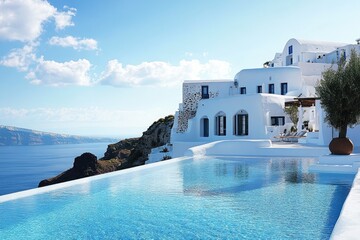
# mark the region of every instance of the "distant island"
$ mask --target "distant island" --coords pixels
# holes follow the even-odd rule
[[[15,146],[38,145],[45,145],[68,144],[93,143],[100,142],[113,142],[118,140],[111,138],[89,137],[61,134],[52,133],[39,131],[28,129],[0,125],[0,146]]]

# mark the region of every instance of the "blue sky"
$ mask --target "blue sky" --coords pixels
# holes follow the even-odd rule
[[[61,133],[96,136],[139,136],[153,121],[176,111],[181,100],[181,82],[186,79],[232,79],[237,72],[245,68],[261,67],[263,62],[273,59],[275,52],[281,52],[288,39],[293,38],[351,43],[360,36],[358,24],[360,20],[360,1],[355,0],[339,1],[332,0],[304,1],[257,0],[253,1],[223,0],[174,1],[158,0],[151,1],[129,0],[84,1],[62,0],[51,1],[31,0],[0,0],[0,124]]]

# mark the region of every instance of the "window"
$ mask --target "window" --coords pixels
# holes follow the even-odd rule
[[[225,136],[226,134],[226,117],[225,113],[221,112],[217,114],[215,118],[215,134],[219,136]]]
[[[260,85],[258,86],[257,87],[257,93],[262,93],[262,86]]]
[[[292,65],[293,63],[293,55],[290,55],[286,56],[286,66]]]
[[[201,89],[202,97],[202,99],[208,99],[209,97],[209,90],[208,86],[203,86],[201,87],[202,91]]]
[[[345,59],[346,59],[346,53],[345,49],[342,49],[341,52],[341,57]]]
[[[242,110],[238,112],[234,117],[233,124],[234,122],[234,135],[239,136],[243,136],[248,135],[248,115],[246,111]]]
[[[209,119],[206,117],[205,117],[200,120],[200,136],[203,137],[209,137]]]
[[[246,87],[241,87],[240,90],[240,94],[246,94]]]
[[[289,55],[293,53],[293,47],[291,44],[288,48],[288,53]]]
[[[275,117],[271,117],[271,125],[274,126],[283,126],[285,123],[285,117],[281,116],[273,116]]]
[[[273,94],[275,93],[275,89],[274,84],[269,84],[268,87],[268,93]]]
[[[285,95],[288,91],[288,87],[287,83],[281,83],[281,95]]]

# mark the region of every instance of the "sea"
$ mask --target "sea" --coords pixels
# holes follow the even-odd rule
[[[75,158],[85,152],[91,152],[99,158],[103,157],[109,143],[103,143],[70,144],[58,145],[25,146],[0,146],[0,195],[3,195],[20,191],[36,188],[41,180],[53,177],[72,167]]]

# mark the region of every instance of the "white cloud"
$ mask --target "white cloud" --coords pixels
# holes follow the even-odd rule
[[[170,63],[162,62],[144,62],[138,65],[128,65],[124,66],[116,60],[112,60],[108,62],[106,69],[102,74],[100,81],[103,84],[119,87],[128,87],[149,85],[154,86],[175,86],[180,84],[184,80],[213,79],[222,79],[230,77],[231,69],[229,62],[218,60],[210,60],[206,63],[202,63],[198,60],[193,60],[189,61],[185,60],[180,61],[178,65],[171,65]]]
[[[45,60],[41,57],[38,61],[36,68],[32,70],[28,73],[27,78],[31,80],[31,83],[38,85],[42,84],[45,85],[56,86],[54,87],[61,86],[74,85],[87,86],[91,84],[91,80],[89,76],[89,72],[91,64],[88,60],[84,59],[80,59],[77,61],[62,62],[50,61]]]
[[[0,18],[0,38],[8,40],[28,41],[32,41],[38,38],[42,32],[44,23],[53,18],[57,29],[62,29],[68,26],[73,26],[72,17],[76,14],[76,9],[66,7],[67,11],[63,12],[58,11],[57,9],[46,1],[42,0],[0,0],[0,7],[1,11]]]
[[[30,41],[37,38],[41,34],[42,30],[42,26],[45,21],[55,14],[56,9],[52,6],[46,1],[36,0],[1,0],[0,3],[1,14],[0,15],[0,37],[6,39],[11,40]]]
[[[54,15],[55,20],[56,28],[60,30],[65,28],[66,27],[70,26],[74,26],[74,24],[72,21],[72,17],[75,16],[76,12],[76,9],[74,8],[70,8],[66,6],[64,6],[64,10],[65,9],[68,11],[60,12],[57,11]]]
[[[16,68],[20,71],[27,71],[30,65],[36,60],[36,56],[34,52],[35,48],[37,45],[37,43],[28,43],[30,44],[26,44],[23,48],[19,48],[11,50],[9,54],[6,56],[0,61],[0,65],[2,65],[8,67],[12,67]]]
[[[37,43],[30,43],[21,48],[11,50],[9,54],[0,60],[0,65],[17,68],[20,71],[27,72],[26,78],[30,80],[32,84],[40,85],[61,86],[74,85],[87,86],[92,84],[89,74],[91,63],[86,59],[80,59],[76,61],[60,62],[49,60],[44,60],[44,57],[37,58],[34,52],[37,45]]]
[[[76,50],[97,50],[97,41],[93,39],[85,38],[82,39],[73,37],[74,36],[60,37],[54,36],[49,40],[49,44],[63,47],[71,47],[75,49]]]

